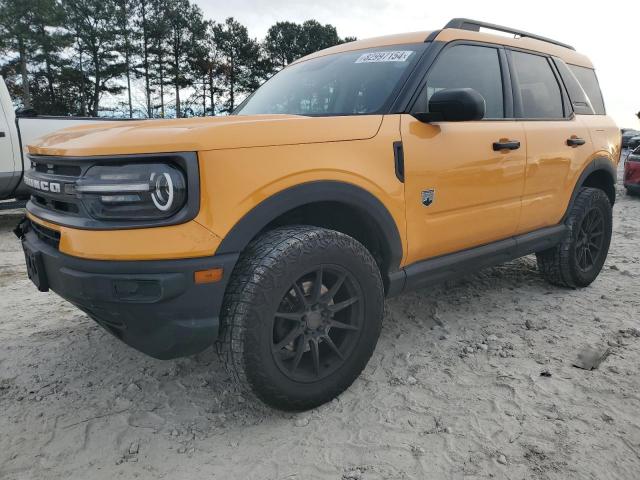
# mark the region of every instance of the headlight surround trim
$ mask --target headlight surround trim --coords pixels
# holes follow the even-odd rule
[[[196,152],[178,152],[172,153],[119,155],[109,156],[74,157],[29,155],[33,167],[29,172],[29,176],[37,176],[49,179],[57,177],[48,173],[39,173],[45,168],[76,166],[81,168],[81,174],[74,178],[62,175],[57,178],[68,186],[71,180],[81,191],[65,191],[63,196],[55,196],[50,193],[32,189],[33,196],[27,205],[27,210],[34,215],[57,224],[82,229],[103,230],[144,228],[173,225],[185,223],[196,217],[200,209],[200,187],[198,157]],[[184,179],[184,204],[176,209],[167,209],[168,214],[157,218],[103,219],[90,214],[83,204],[83,196],[100,194],[110,196],[127,195],[123,192],[100,192],[83,189],[87,174],[92,168],[100,166],[108,167],[121,166],[126,164],[161,164],[180,171]],[[79,208],[79,214],[71,214],[46,208],[34,201],[35,195],[53,200],[73,201]],[[151,187],[150,178],[146,182],[137,182],[139,188],[145,183]],[[40,167],[37,173],[35,169],[36,165]],[[128,171],[122,169],[123,175]],[[175,177],[171,180],[175,183]]]

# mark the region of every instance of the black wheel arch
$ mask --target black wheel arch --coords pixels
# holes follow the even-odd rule
[[[592,160],[583,171],[579,177],[576,183],[564,216],[563,215],[562,222],[566,220],[579,192],[582,187],[590,187],[597,188],[604,191],[613,206],[616,199],[616,190],[615,186],[617,182],[617,173],[615,165],[612,161],[604,157],[599,157]]]
[[[384,204],[370,192],[356,185],[344,182],[327,180],[310,182],[294,186],[281,191],[264,200],[241,218],[225,237],[215,254],[236,253],[242,252],[252,239],[269,228],[302,222],[316,226],[331,228],[353,236],[371,250],[374,244],[381,251],[372,253],[379,265],[386,290],[388,290],[391,274],[398,271],[403,252],[401,239],[397,224]],[[318,218],[312,214],[321,208],[326,213],[331,211],[331,216],[343,217],[343,222],[333,222]],[[361,225],[362,234],[354,235],[348,227],[357,224]],[[295,213],[309,212],[301,221]]]

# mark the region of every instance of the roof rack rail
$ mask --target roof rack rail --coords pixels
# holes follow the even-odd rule
[[[485,28],[515,35],[521,37],[525,37],[534,39],[557,45],[568,49],[575,50],[573,46],[551,39],[519,30],[494,24],[474,20],[463,18],[455,18],[447,23],[444,28],[453,28],[474,31],[480,31],[480,28]]]

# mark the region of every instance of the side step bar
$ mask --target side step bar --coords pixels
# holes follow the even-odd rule
[[[421,261],[408,266],[401,270],[390,275],[390,286],[388,292],[389,297],[408,291],[420,288],[467,275],[471,272],[484,268],[501,264],[529,254],[550,248],[558,244],[568,232],[565,224],[551,226],[529,233],[513,237],[478,247]]]

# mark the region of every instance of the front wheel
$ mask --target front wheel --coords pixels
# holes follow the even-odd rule
[[[569,213],[566,223],[569,230],[568,234],[561,243],[554,247],[536,254],[538,267],[545,278],[552,284],[569,287],[585,287],[592,283],[601,271],[607,256],[610,244],[612,232],[612,208],[608,197],[602,190],[591,188],[581,188]]]
[[[218,345],[218,352],[232,380],[244,391],[250,391],[267,404],[283,410],[305,410],[327,402],[349,387],[367,364],[379,337],[383,313],[383,288],[378,267],[367,249],[354,239],[339,232],[311,226],[281,227],[264,234],[252,242],[241,256],[230,281],[223,305],[221,339]]]

